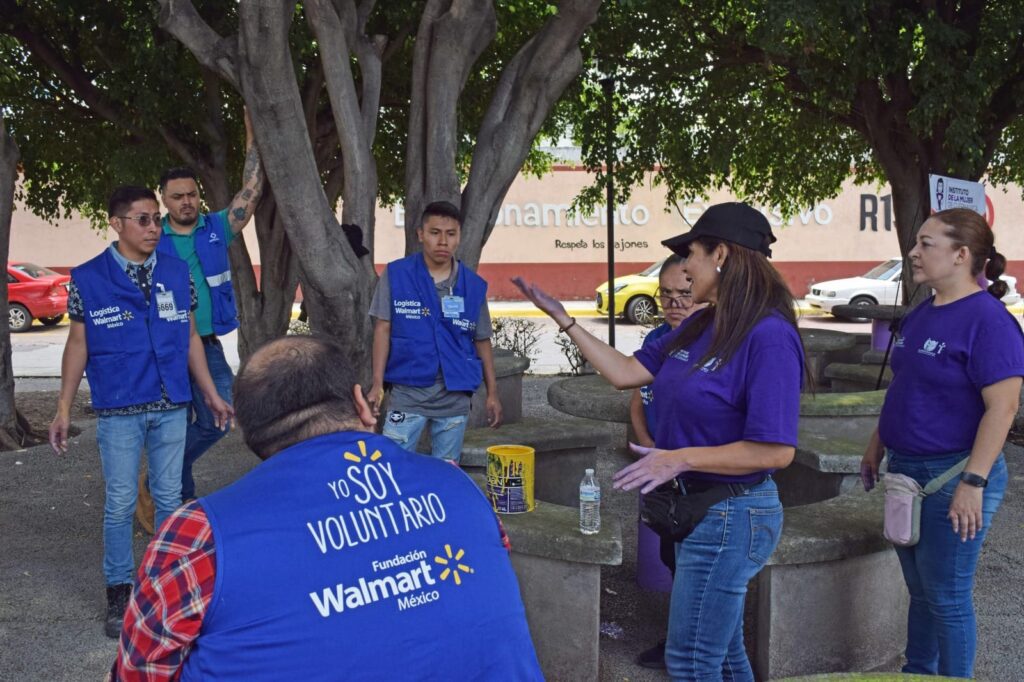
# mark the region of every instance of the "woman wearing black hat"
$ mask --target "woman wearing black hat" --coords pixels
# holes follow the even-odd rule
[[[764,216],[746,204],[730,203],[709,207],[690,232],[663,243],[686,258],[684,269],[692,281],[693,300],[711,304],[673,331],[629,358],[582,329],[557,301],[534,286],[515,280],[520,289],[574,341],[588,361],[618,389],[652,384],[657,398],[656,448],[631,447],[645,457],[615,474],[615,488],[648,492],[675,478],[691,502],[715,499],[690,534],[677,545],[677,566],[671,600],[666,657],[667,670],[674,679],[754,679],[743,645],[742,616],[747,583],[763,567],[776,546],[782,526],[782,510],[771,472],[787,466],[794,458],[804,360],[803,349],[797,329],[792,295],[767,259],[774,237]],[[681,418],[697,410],[699,419]]]

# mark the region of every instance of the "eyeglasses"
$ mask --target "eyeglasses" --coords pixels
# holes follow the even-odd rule
[[[147,227],[151,224],[160,224],[162,217],[160,213],[156,213],[154,214],[141,214],[137,216],[115,216],[124,220],[132,220],[138,222],[140,227]]]
[[[686,307],[687,300],[692,300],[692,294],[688,292],[677,296],[672,296],[665,294],[659,289],[655,293],[656,296],[661,302],[663,308],[672,307]]]

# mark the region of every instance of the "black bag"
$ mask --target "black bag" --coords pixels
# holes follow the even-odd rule
[[[684,494],[674,480],[660,486],[642,497],[640,517],[645,524],[661,536],[668,538],[675,542],[682,542],[705,517],[710,507],[727,498],[737,494],[735,484],[721,484],[712,486],[703,491]]]

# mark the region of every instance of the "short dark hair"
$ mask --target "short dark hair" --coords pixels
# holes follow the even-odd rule
[[[234,408],[247,445],[264,460],[281,450],[313,437],[348,429],[358,417],[352,393],[357,377],[341,348],[330,338],[315,336],[289,336],[269,342],[252,354],[242,366],[235,381],[233,391]]]
[[[157,185],[162,193],[166,188],[167,183],[172,180],[189,178],[196,182],[197,186],[199,185],[199,179],[195,171],[191,167],[184,166],[167,169],[161,176]]]
[[[674,266],[683,264],[686,259],[681,255],[677,253],[672,253],[665,259],[659,272],[664,272],[668,268]]]
[[[108,203],[108,217],[118,216],[130,208],[131,204],[140,200],[147,200],[157,201],[155,193],[151,190],[147,188],[139,186],[124,185],[114,189],[110,196]]]
[[[432,216],[449,218],[455,221],[461,225],[462,220],[460,211],[456,206],[449,202],[445,201],[435,201],[427,205],[422,213],[421,226]]]

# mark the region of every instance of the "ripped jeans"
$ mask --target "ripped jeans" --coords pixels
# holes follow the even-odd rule
[[[431,456],[460,463],[463,440],[467,424],[467,415],[461,415],[446,417],[427,417],[409,412],[397,411],[388,411],[383,428],[383,435],[389,438],[408,451],[417,452],[417,445],[423,432],[429,421],[431,440]]]

